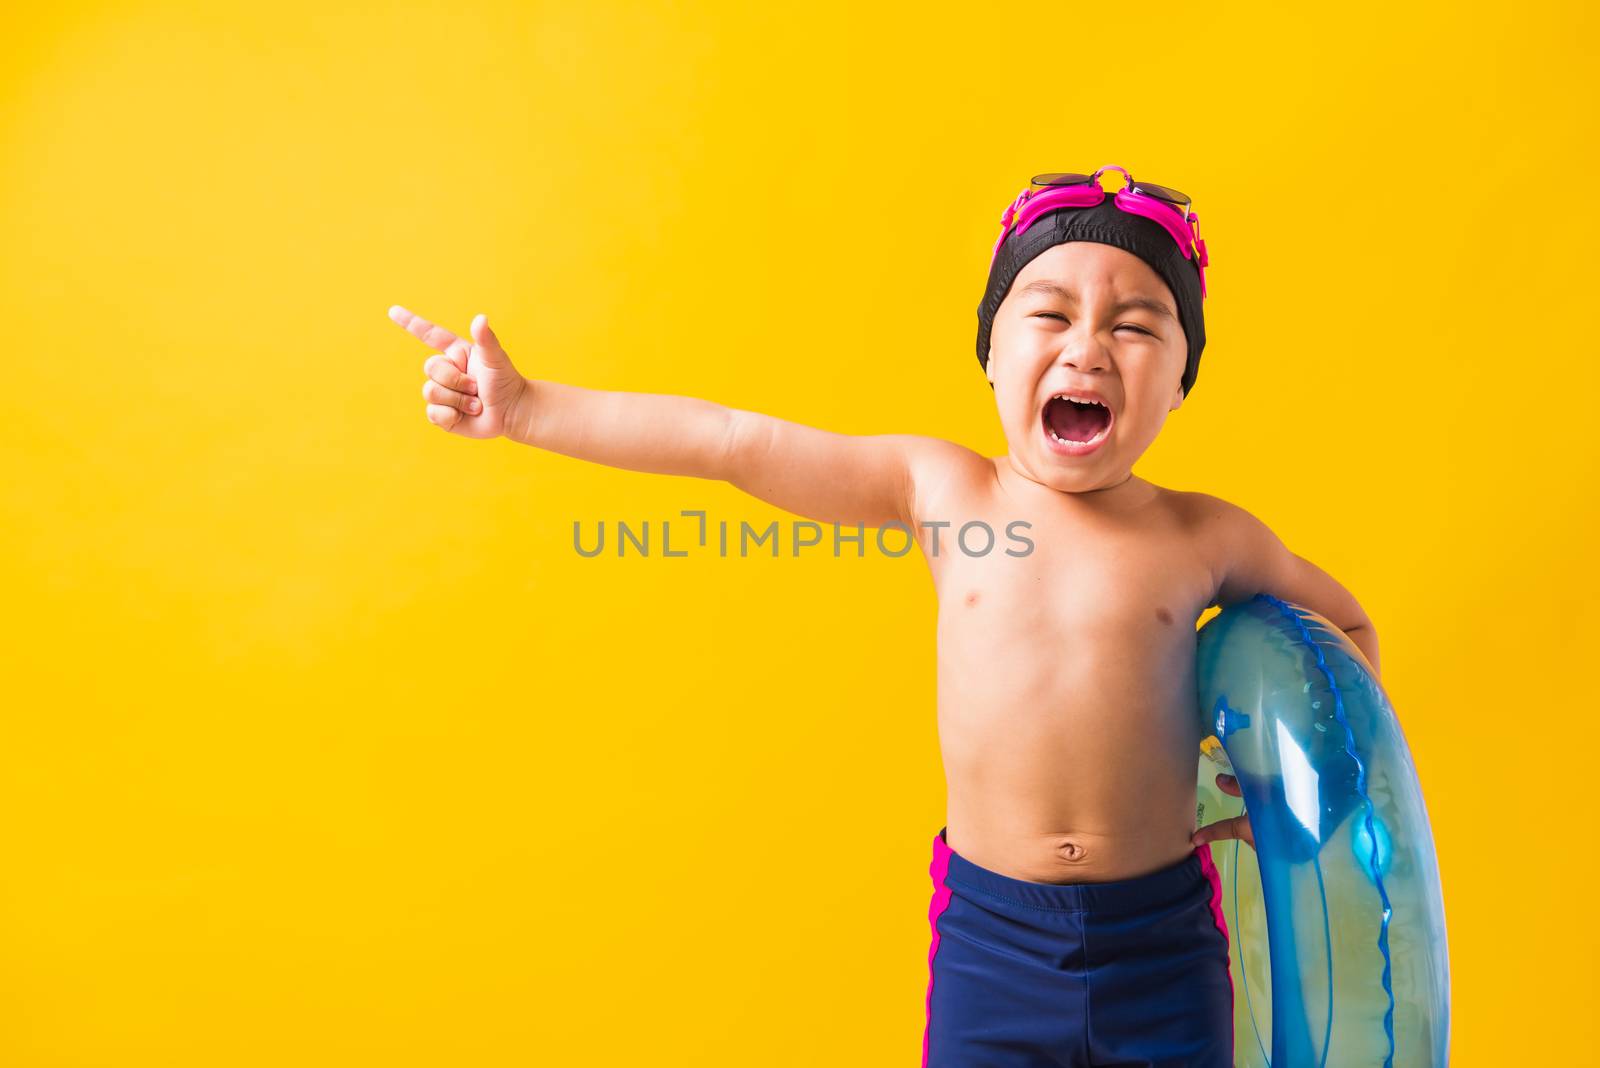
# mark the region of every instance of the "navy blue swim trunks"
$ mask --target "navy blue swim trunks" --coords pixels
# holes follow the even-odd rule
[[[1229,966],[1229,942],[1219,883],[1207,843],[1173,866],[1131,879],[1097,883],[1051,884],[1019,880],[976,865],[948,848],[943,828],[933,840],[931,930],[923,1068],[1232,1068],[1233,990]]]

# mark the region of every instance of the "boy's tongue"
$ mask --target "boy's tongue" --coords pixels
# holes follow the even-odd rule
[[[1059,398],[1052,398],[1046,405],[1045,416],[1052,431],[1062,439],[1081,442],[1090,440],[1106,425],[1109,417],[1105,408],[1097,404],[1083,404]]]

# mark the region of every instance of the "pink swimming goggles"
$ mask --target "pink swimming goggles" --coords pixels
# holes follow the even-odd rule
[[[1044,187],[1024,189],[1002,215],[1002,231],[991,254],[991,268],[1007,235],[1013,229],[1023,234],[1035,219],[1044,213],[1063,208],[1091,207],[1103,203],[1106,193],[1097,180],[1103,172],[1114,170],[1123,174],[1127,182],[1114,194],[1114,203],[1121,210],[1150,219],[1164,227],[1177,243],[1186,258],[1197,262],[1203,299],[1206,292],[1204,270],[1209,261],[1204,241],[1199,236],[1198,215],[1191,211],[1191,198],[1173,189],[1149,183],[1137,183],[1125,169],[1117,166],[1105,166],[1091,174],[1053,173],[1034,176],[1032,186]]]

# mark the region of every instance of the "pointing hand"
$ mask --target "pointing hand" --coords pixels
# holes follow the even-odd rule
[[[427,419],[444,430],[474,439],[496,438],[517,424],[510,417],[528,392],[528,381],[518,373],[481,313],[472,321],[470,339],[461,337],[396,305],[388,310],[391,319],[437,352],[425,360],[422,368],[428,379],[423,386]]]

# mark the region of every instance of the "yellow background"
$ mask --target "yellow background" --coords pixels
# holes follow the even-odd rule
[[[1595,28],[1591,6],[1571,4],[1087,7],[487,4],[77,4],[14,11],[0,46],[0,310],[6,358],[0,556],[6,599],[0,785],[0,1062],[12,1068],[257,1065],[897,1065],[917,1063],[924,1020],[930,844],[945,810],[934,724],[932,591],[919,558],[580,559],[570,546],[572,521],[661,520],[689,507],[762,524],[783,515],[722,484],[635,474],[441,432],[423,418],[423,347],[384,317],[395,302],[461,330],[484,311],[524,373],[593,387],[691,394],[848,432],[929,432],[997,453],[1004,445],[973,351],[974,316],[1001,210],[1033,173],[1116,164],[1193,194],[1210,250],[1207,350],[1194,394],[1135,470],[1156,482],[1234,499],[1351,587],[1378,625],[1384,682],[1406,729],[1431,810],[1451,940],[1456,1065],[1579,1063],[1590,1057],[1596,978],[1593,654],[1597,587]]]

